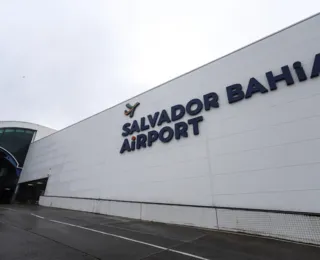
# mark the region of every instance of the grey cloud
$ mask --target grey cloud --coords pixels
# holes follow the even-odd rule
[[[76,122],[187,71],[221,56],[272,32],[310,15],[320,9],[320,3],[316,1],[305,1],[303,6],[288,0],[280,2],[275,0],[257,1],[241,1],[241,6],[237,0],[220,2],[201,0],[152,1],[148,0],[57,0],[53,1],[35,0],[23,1],[12,0],[0,2],[0,81],[1,107],[0,120],[17,120],[28,121],[59,129]]]

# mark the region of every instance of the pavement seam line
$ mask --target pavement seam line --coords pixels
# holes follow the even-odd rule
[[[145,242],[129,238],[122,236],[93,229],[76,225],[64,222],[53,220],[49,219],[49,221],[56,223],[57,223],[70,226],[75,227],[86,230],[114,237],[129,241],[145,245],[159,249],[172,252],[197,259],[204,260],[210,260],[210,259],[195,255],[191,254],[181,251],[168,248]]]
[[[178,240],[180,239],[175,239],[168,237],[160,235],[152,234],[154,233],[140,231],[127,228],[120,227],[116,225],[112,225],[115,223],[107,224],[100,223],[99,225],[100,225],[121,230],[129,231],[135,233],[143,234],[145,235],[149,235],[162,238],[173,240],[178,242],[182,242],[184,243],[189,241]]]
[[[147,256],[140,259],[139,260],[147,259],[151,256],[157,255],[167,251],[173,250],[171,249],[176,248],[185,244],[186,244],[190,243],[185,241],[180,241],[178,242],[182,242],[181,243],[174,245],[168,248],[168,250],[162,250],[158,252],[153,253]]]
[[[203,238],[204,237],[208,235],[206,234],[204,234],[194,239],[187,241],[180,241],[181,243],[174,245],[169,248],[171,250],[175,250],[172,248],[176,248],[183,245],[192,243],[199,239]],[[153,256],[164,252],[168,250],[164,250],[151,254],[148,256],[141,259],[139,260],[147,259],[151,256]]]
[[[184,242],[187,243],[191,243],[195,242],[195,241],[200,239],[208,235],[206,234],[204,234],[200,236],[190,240]]]

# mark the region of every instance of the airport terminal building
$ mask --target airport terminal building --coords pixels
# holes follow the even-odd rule
[[[20,122],[1,122],[0,127],[0,194],[12,192],[10,201],[22,202],[39,200],[40,205],[78,210],[138,219],[195,226],[205,228],[244,232],[315,244],[320,244],[320,36],[320,15],[316,15],[159,86],[73,125],[59,131]],[[23,141],[21,149],[11,147],[6,138]],[[4,182],[4,171],[10,171],[10,176]]]

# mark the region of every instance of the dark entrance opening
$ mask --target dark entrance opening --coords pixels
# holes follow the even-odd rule
[[[20,183],[19,185],[19,189],[16,198],[16,202],[20,203],[33,204],[38,204],[39,198],[42,195],[44,195],[47,184],[48,178],[45,178],[41,179],[35,180],[28,182]]]
[[[2,156],[1,157],[1,152],[0,155],[0,204],[9,204],[14,193],[16,185],[18,181],[18,177],[16,172],[16,168],[6,159]]]

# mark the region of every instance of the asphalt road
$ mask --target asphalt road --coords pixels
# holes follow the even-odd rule
[[[110,260],[133,259],[156,260],[163,259],[167,260],[174,259],[178,260],[195,259],[247,260],[252,259],[268,260],[279,259],[283,260],[308,259],[320,259],[320,248],[316,247],[251,236],[204,230],[193,228],[139,221],[130,219],[80,212],[34,206],[24,206],[0,205],[0,260],[49,260],[106,259]]]

